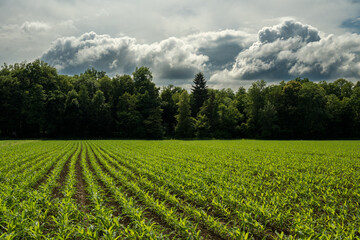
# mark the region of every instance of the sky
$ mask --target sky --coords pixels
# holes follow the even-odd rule
[[[147,66],[152,71],[155,84],[162,86],[170,84],[186,87],[190,86],[195,74],[201,71],[205,74],[209,86],[216,88],[237,88],[241,86],[248,86],[254,81],[263,79],[270,83],[302,77],[315,81],[343,78],[353,81],[360,80],[360,0],[198,0],[175,1],[171,0],[39,0],[0,0],[0,62],[9,64],[40,59],[57,68],[60,74],[79,74],[92,67],[105,72],[110,76],[132,73],[136,67]]]

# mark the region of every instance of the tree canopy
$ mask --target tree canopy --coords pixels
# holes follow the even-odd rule
[[[236,92],[230,89],[212,89],[207,87],[205,77],[201,72],[195,75],[192,88],[190,92],[180,87],[171,85],[160,88],[155,85],[151,71],[146,67],[136,68],[132,75],[117,75],[111,78],[106,73],[92,68],[79,75],[69,76],[58,74],[56,69],[44,62],[37,60],[30,63],[20,63],[2,66],[0,73],[0,137],[27,138],[47,137],[52,138],[105,138],[109,137],[143,139],[180,138],[228,138],[304,139],[360,138],[360,81],[355,84],[344,79],[328,82],[324,81],[315,83],[306,78],[297,78],[290,81],[268,86],[265,81],[257,81],[247,90],[241,86]]]

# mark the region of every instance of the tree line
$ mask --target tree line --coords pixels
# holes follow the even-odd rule
[[[40,60],[29,63],[19,63],[12,65],[3,65],[0,72],[0,136],[20,138],[104,138],[149,139],[176,138],[190,139],[195,138],[219,138],[308,139],[360,138],[360,81],[355,84],[344,79],[339,79],[333,82],[324,81],[315,83],[306,78],[299,78],[274,85],[267,85],[263,80],[253,83],[248,90],[241,86],[235,93],[231,88],[221,90],[208,88],[204,76],[201,72],[194,76],[192,88],[190,92],[180,87],[169,85],[160,89],[153,82],[152,72],[146,67],[136,68],[132,75],[117,75],[111,78],[104,72],[90,69],[79,75],[70,76],[58,74],[55,68]]]

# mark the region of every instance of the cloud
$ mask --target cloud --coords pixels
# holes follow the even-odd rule
[[[356,33],[360,33],[360,17],[356,17],[358,18],[347,19],[341,23],[341,27],[351,30],[351,31]]]
[[[360,77],[360,36],[356,34],[343,34],[345,35],[338,36],[330,35],[322,39],[318,42],[308,44],[295,53],[294,63],[289,70],[289,74],[294,75],[304,76],[305,75],[313,76],[313,78],[324,79],[344,77],[349,78],[356,77]]]
[[[22,24],[21,29],[22,30],[25,32],[30,34],[36,32],[41,32],[49,30],[52,27],[48,24],[43,22],[40,22],[36,21],[32,22],[27,21]]]
[[[31,61],[42,56],[49,51],[47,58],[61,68],[61,73],[72,74],[79,73],[88,67],[102,68],[109,73],[131,73],[136,66],[148,64],[157,80],[161,76],[164,80],[164,84],[169,83],[175,84],[175,80],[191,82],[193,72],[203,70],[208,80],[216,72],[228,71],[236,83],[245,78],[232,69],[239,53],[246,52],[257,39],[259,30],[266,26],[273,26],[261,36],[269,42],[271,35],[277,41],[279,33],[286,40],[286,34],[280,33],[274,25],[279,23],[285,17],[290,17],[313,25],[325,32],[341,35],[348,31],[357,32],[357,30],[343,27],[341,23],[347,19],[356,19],[359,15],[360,6],[358,0],[335,1],[321,0],[295,0],[290,2],[258,0],[251,1],[241,0],[215,1],[201,1],[185,0],[176,2],[160,0],[150,1],[140,0],[136,1],[92,0],[81,1],[71,0],[58,0],[54,1],[36,0],[36,2],[25,0],[12,0],[0,0],[0,62],[14,63],[26,60]],[[108,39],[117,39],[121,36],[135,40],[127,46],[125,42],[108,44],[103,48],[95,39],[90,47],[75,44],[80,36],[93,31],[100,35],[109,34]],[[304,34],[294,30],[296,26],[291,26],[293,33],[287,31],[289,42],[296,34],[300,39],[307,35],[309,42],[313,41],[311,28],[303,28],[300,23],[298,30],[304,30]],[[279,67],[278,71],[270,64],[275,63],[259,58],[254,63],[276,76],[283,67]],[[161,42],[171,41],[171,37],[175,37],[176,48],[157,50]],[[254,73],[246,72],[256,80],[263,72],[264,79],[269,79],[265,71],[257,73],[255,68]],[[72,38],[70,46],[61,46],[62,41],[66,44],[65,38]],[[187,55],[186,62],[181,62],[175,56]],[[59,60],[66,53],[73,58]],[[149,54],[145,56],[137,49],[142,49]],[[283,76],[290,75],[289,70],[285,69]],[[144,58],[151,55],[155,61]],[[180,54],[185,48],[190,49],[185,53]],[[81,40],[89,44],[90,40]],[[294,53],[294,48],[287,50]],[[49,49],[51,42],[55,44]],[[285,51],[281,57],[289,53]],[[247,61],[252,62],[249,55]],[[280,64],[287,64],[285,60]],[[298,67],[293,70],[299,71]],[[63,47],[65,52],[61,53]]]
[[[56,40],[47,52],[43,54],[42,59],[57,67],[62,73],[71,74],[77,74],[85,70],[90,67],[94,67],[100,70],[106,71],[110,75],[127,73],[131,73],[137,66],[146,66],[150,67],[156,78],[172,80],[179,80],[187,81],[193,77],[198,71],[211,72],[212,70],[223,69],[232,65],[235,60],[236,55],[243,49],[251,44],[250,39],[255,37],[242,31],[229,30],[193,34],[183,38],[170,37],[161,41],[148,44],[141,43],[136,39],[125,36],[116,38],[106,35],[100,35],[93,32],[86,33],[78,37],[70,37],[60,38]]]
[[[31,21],[25,21],[24,23],[20,24],[8,24],[0,25],[0,36],[3,34],[9,36],[14,36],[16,33],[16,36],[24,36],[21,34],[31,34],[36,33],[45,32],[51,29],[53,27],[48,23],[36,21],[29,22]]]
[[[210,82],[216,84],[223,83],[233,84],[237,81],[244,80],[253,80],[264,79],[270,81],[288,80],[297,77],[308,77],[314,80],[326,80],[344,77],[349,78],[360,77],[360,36],[356,34],[352,34],[346,33],[339,36],[330,35],[319,38],[322,34],[316,29],[312,27],[293,20],[289,20],[273,27],[267,27],[260,30],[258,34],[258,40],[252,44],[252,46],[239,53],[233,66],[230,70],[219,71],[211,77]]]
[[[111,75],[118,73],[130,73],[138,66],[144,65],[150,67],[156,77],[170,79],[182,79],[187,78],[195,73],[204,69],[208,57],[196,52],[196,48],[185,41],[177,38],[169,38],[162,41],[151,44],[141,44],[134,38],[126,37],[114,38],[108,35],[99,35],[94,32],[90,32],[84,34],[77,38],[73,37],[59,38],[53,45],[43,56],[42,59],[57,67],[62,72],[70,74],[77,74],[90,67],[94,67],[107,72]]]
[[[157,83],[183,85],[189,83],[195,74],[201,70],[209,80],[209,85],[213,87],[232,87],[242,85],[248,85],[252,80],[264,79],[268,81],[275,81],[288,80],[297,77],[308,77],[313,80],[329,80],[342,77],[347,78],[360,78],[360,36],[356,34],[327,35],[309,25],[293,20],[287,19],[280,24],[262,28],[256,35],[237,30],[228,30],[201,32],[180,38],[172,37],[148,44],[127,36],[113,37],[109,35],[92,32],[85,33],[78,37],[66,37],[58,38],[42,56],[43,60],[58,68],[63,74],[78,74],[92,67],[106,72],[110,75],[121,74],[130,74],[137,66],[146,66],[150,68]]]
[[[236,30],[229,29],[216,32],[206,32],[190,35],[184,39],[191,44],[196,47],[198,52],[209,57],[209,61],[207,63],[209,70],[215,71],[215,70],[231,68],[231,67],[237,56],[239,52],[250,46],[256,37],[257,36],[242,31]]]
[[[292,20],[289,20],[273,27],[266,27],[259,31],[258,38],[259,42],[263,44],[275,42],[277,40],[287,40],[293,38],[300,38],[302,42],[310,43],[309,42],[319,41],[320,37],[317,30],[311,26],[302,24],[303,23],[296,22]]]

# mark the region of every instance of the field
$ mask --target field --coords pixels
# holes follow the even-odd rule
[[[247,140],[225,141],[142,141],[102,140],[80,141],[38,141],[34,140],[12,141],[0,141],[0,239],[283,239],[360,239],[360,141],[265,141]]]

